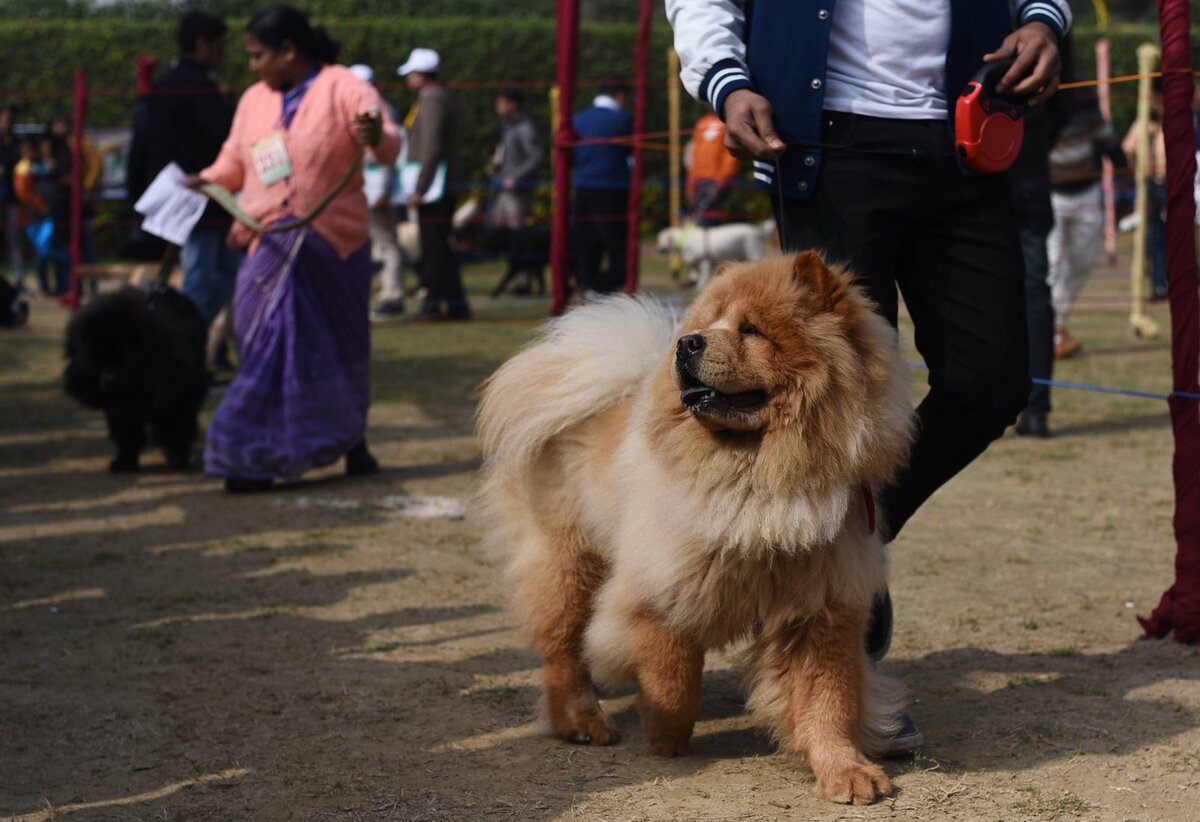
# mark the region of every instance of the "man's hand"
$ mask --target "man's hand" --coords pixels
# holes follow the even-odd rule
[[[773,124],[771,104],[764,97],[748,89],[740,89],[730,93],[723,102],[726,127],[725,146],[738,159],[756,159],[764,161],[773,161],[786,150],[786,145],[777,135]]]
[[[1054,94],[1060,82],[1061,63],[1056,35],[1047,24],[1039,22],[1033,22],[1019,28],[1006,37],[997,50],[984,56],[984,62],[989,63],[1012,58],[1014,63],[997,84],[996,91],[1021,96],[1028,96],[1030,107],[1043,102]]]

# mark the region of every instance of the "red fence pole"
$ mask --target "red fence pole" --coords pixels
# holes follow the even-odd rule
[[[83,173],[83,148],[86,96],[86,79],[82,69],[76,69],[74,75],[73,141],[71,146],[72,162],[70,228],[70,287],[69,306],[73,309],[78,307],[80,300],[80,286],[79,269],[82,262],[81,244],[82,239]]]
[[[1189,0],[1157,0],[1162,46],[1163,98],[1163,128],[1167,159],[1167,250],[1172,342],[1173,386],[1176,392],[1200,393],[1200,297],[1197,290],[1194,226],[1195,129],[1191,105],[1194,84],[1190,56]],[[1148,618],[1138,617],[1148,637],[1162,638],[1173,630],[1176,639],[1183,642],[1200,640],[1200,400],[1175,396],[1169,400],[1175,444],[1173,471],[1175,487],[1174,529],[1177,545],[1175,582]]]
[[[634,165],[631,173],[630,190],[627,211],[627,246],[625,291],[630,294],[636,290],[639,278],[641,197],[644,172],[644,162],[642,140],[634,142],[633,153]],[[644,134],[648,86],[647,77],[648,73],[652,11],[652,0],[640,0],[639,27],[635,46],[633,132],[638,135]]]
[[[135,67],[135,79],[137,96],[143,97],[151,93],[153,89],[154,74],[159,62],[158,58],[148,55],[140,55],[136,58]]]
[[[557,80],[559,92],[558,103],[558,127],[554,137],[553,194],[553,209],[551,235],[551,274],[553,295],[551,313],[556,316],[564,312],[569,294],[570,246],[570,189],[572,150],[570,145],[576,139],[571,125],[578,65],[579,0],[557,0]]]

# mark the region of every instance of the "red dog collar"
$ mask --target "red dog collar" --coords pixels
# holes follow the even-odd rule
[[[876,529],[876,511],[874,495],[871,489],[866,485],[862,485],[861,490],[865,506],[867,518],[868,534],[874,535]]]

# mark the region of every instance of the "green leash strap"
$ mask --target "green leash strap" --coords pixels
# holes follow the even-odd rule
[[[263,234],[285,232],[308,225],[316,219],[336,196],[344,190],[361,166],[363,157],[359,154],[347,170],[337,185],[323,197],[303,216],[292,222],[271,226],[265,226],[241,208],[232,194],[222,187],[214,183],[204,183],[199,190],[215,202],[235,219],[247,226],[256,233]]]
[[[159,267],[157,278],[158,284],[164,286],[168,285],[170,277],[176,264],[177,264],[180,258],[180,247],[171,243],[167,243]]]

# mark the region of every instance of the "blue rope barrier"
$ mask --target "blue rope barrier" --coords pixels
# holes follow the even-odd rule
[[[1033,383],[1052,387],[1086,391],[1097,393],[1113,394],[1147,399],[1168,400],[1175,398],[1200,399],[1200,394],[1191,392],[1173,391],[1169,394],[1163,394],[1122,388],[1118,388],[1037,378],[1032,378]],[[909,362],[910,366],[928,371],[928,366],[923,363]]]

